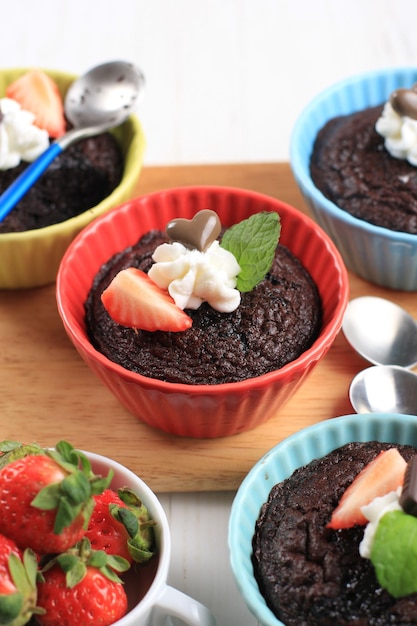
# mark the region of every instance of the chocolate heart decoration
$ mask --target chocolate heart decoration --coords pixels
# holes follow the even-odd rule
[[[409,460],[405,471],[404,482],[401,495],[399,501],[400,506],[403,508],[404,512],[417,517],[417,454]]]
[[[179,242],[188,248],[192,249],[196,249],[203,252],[216,240],[221,231],[221,224],[217,214],[213,210],[205,209],[198,212],[192,219],[178,218],[171,220],[166,227],[166,233],[171,240]]]
[[[390,102],[394,110],[400,115],[409,117],[417,120],[417,93],[416,84],[410,89],[396,89],[390,96]]]

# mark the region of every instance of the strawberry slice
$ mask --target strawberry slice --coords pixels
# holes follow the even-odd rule
[[[180,308],[176,304],[167,291],[162,289],[151,280],[147,274],[135,268],[129,268],[119,272],[102,294],[101,299],[105,308],[114,321],[121,325],[143,330],[152,331],[160,330],[167,331],[184,331],[192,325],[192,319]]]
[[[45,129],[51,138],[56,138],[64,134],[66,129],[66,125],[64,113],[63,101],[57,85],[49,76],[40,70],[34,69],[23,75],[7,87],[6,92],[7,97],[18,102],[22,109],[29,111],[35,115],[35,119],[34,124],[40,128]]]
[[[383,451],[359,473],[344,493],[327,526],[329,528],[335,529],[350,528],[356,524],[363,525],[368,523],[360,508],[370,503],[374,498],[382,496],[396,489],[403,484],[407,463],[395,447],[388,450]]]

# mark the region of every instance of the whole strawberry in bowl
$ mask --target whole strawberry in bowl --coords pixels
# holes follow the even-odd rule
[[[43,567],[39,576],[37,602],[38,615],[36,619],[41,626],[52,626],[59,623],[63,626],[74,624],[100,624],[108,626],[118,622],[127,613],[128,601],[123,581],[119,574],[128,570],[130,564],[121,557],[109,556],[103,551],[91,550],[89,541],[85,539],[73,549],[54,557]]]
[[[6,441],[3,445],[3,454],[0,458],[0,505],[2,512],[0,523],[0,532],[13,539],[23,549],[30,548],[40,555],[63,552],[83,538],[94,504],[93,495],[101,492],[110,483],[111,475],[103,478],[92,473],[89,466],[81,463],[83,458],[64,442],[60,442],[54,451],[45,451],[38,446],[8,445]]]
[[[30,622],[42,626],[103,625],[132,626],[137,623],[151,626],[153,613],[180,616],[189,626],[214,626],[214,619],[208,609],[166,583],[170,558],[170,538],[168,522],[159,501],[146,484],[128,469],[112,460],[93,453],[76,450],[67,441],[58,442],[54,449],[45,449],[36,444],[27,445],[9,441],[0,442],[0,502],[7,514],[1,517],[0,549],[0,623],[19,626]]]
[[[18,626],[28,623],[32,616],[43,612],[37,605],[37,589],[36,585],[37,567],[36,555],[28,549],[23,553],[12,539],[0,534],[0,623]]]
[[[131,115],[126,122],[109,132],[79,142],[67,148],[47,169],[42,176],[4,219],[0,223],[0,289],[16,289],[39,286],[54,282],[59,263],[67,246],[77,233],[95,217],[132,196],[142,166],[145,143],[142,127],[136,115]],[[47,148],[50,142],[64,134],[71,127],[64,113],[63,103],[66,93],[76,77],[63,72],[33,68],[0,70],[0,127],[2,134],[2,148],[0,158],[0,193],[4,192],[23,170]]]
[[[107,554],[123,556],[129,563],[136,562],[144,565],[152,558],[153,534],[154,521],[150,518],[146,507],[141,500],[131,489],[125,487],[117,491],[107,488],[101,493],[94,496],[94,506],[85,536],[90,542],[94,550],[104,550]]]

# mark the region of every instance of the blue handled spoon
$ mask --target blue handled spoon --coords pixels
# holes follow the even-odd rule
[[[51,143],[49,147],[18,176],[15,180],[0,196],[0,223],[8,215],[13,208],[34,184],[49,165],[57,156],[71,144],[85,138],[97,135],[123,123],[135,109],[143,91],[144,77],[141,71],[131,63],[120,61],[106,63],[95,67],[79,78],[71,85],[65,97],[64,106],[66,117],[73,126],[68,132]]]

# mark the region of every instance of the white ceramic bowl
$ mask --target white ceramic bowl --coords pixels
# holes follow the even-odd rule
[[[148,485],[127,468],[113,460],[103,456],[89,452],[84,452],[90,460],[93,470],[96,474],[105,476],[111,468],[114,472],[111,488],[117,489],[123,487],[128,487],[138,495],[148,509],[152,519],[156,521],[155,536],[158,556],[147,565],[128,573],[126,588],[129,603],[128,612],[123,618],[115,622],[115,626],[161,626],[170,624],[169,616],[178,617],[186,624],[190,626],[215,626],[215,620],[211,612],[202,604],[167,584],[171,555],[171,538],[169,524],[163,507]]]

